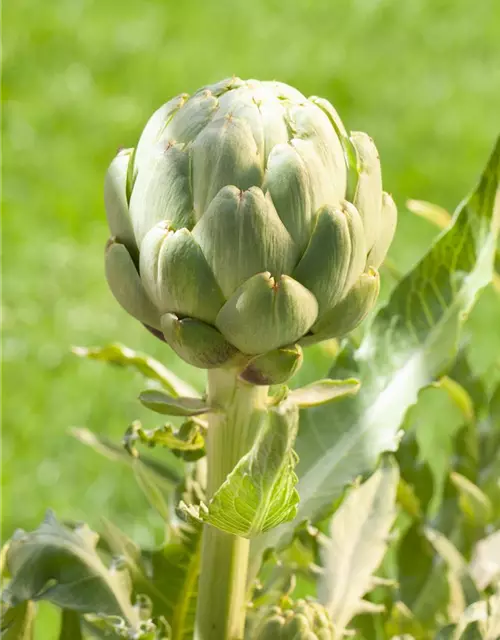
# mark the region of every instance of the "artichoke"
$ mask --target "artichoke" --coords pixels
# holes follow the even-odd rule
[[[300,346],[344,335],[356,327],[374,305],[379,289],[378,267],[383,260],[394,234],[397,214],[392,198],[382,191],[381,168],[375,144],[365,132],[348,135],[334,108],[326,100],[314,97],[307,99],[297,90],[280,82],[244,81],[234,78],[204,87],[191,96],[182,94],[163,105],[149,120],[135,149],[121,150],[110,165],[105,182],[105,204],[111,235],[106,251],[106,276],[112,292],[122,307],[170,345],[185,361],[202,368],[227,366],[243,361],[254,381],[265,383],[284,380],[301,360]]]
[[[288,608],[283,608],[279,606],[270,606],[263,611],[252,635],[252,640],[335,640],[335,631],[334,626],[325,608],[320,604],[299,599]]]

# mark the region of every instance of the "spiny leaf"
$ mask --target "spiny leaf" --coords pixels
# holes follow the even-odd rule
[[[199,398],[189,397],[174,397],[158,390],[146,390],[140,393],[139,399],[144,406],[158,413],[177,416],[192,416],[204,414],[213,410],[208,403]]]
[[[381,562],[387,548],[388,538],[396,513],[395,507],[396,493],[399,477],[398,467],[391,458],[386,458],[376,472],[364,483],[351,491],[333,516],[330,527],[330,538],[324,551],[323,558],[325,570],[318,587],[320,600],[328,610],[339,633],[343,633],[349,622],[362,607],[362,598],[371,587],[372,575]]]
[[[133,350],[123,345],[116,343],[101,347],[96,347],[90,348],[77,346],[72,348],[73,353],[77,356],[110,363],[118,366],[133,368],[149,379],[159,382],[172,396],[184,396],[197,397],[198,393],[193,387],[178,377],[163,365],[151,357]]]
[[[333,378],[355,377],[363,382],[358,395],[333,404],[304,412],[296,446],[300,459],[298,470],[301,501],[297,521],[277,531],[258,542],[260,549],[275,544],[287,537],[299,520],[316,517],[342,490],[354,477],[372,468],[381,452],[394,449],[397,445],[397,434],[407,409],[416,402],[418,392],[442,372],[456,352],[461,327],[479,291],[491,281],[494,254],[498,228],[499,207],[494,207],[500,172],[500,140],[493,152],[477,188],[455,213],[452,224],[437,240],[423,259],[394,289],[387,305],[379,312],[358,349],[353,353],[346,342],[329,375]]]
[[[451,214],[444,208],[436,204],[425,201],[411,199],[406,202],[407,207],[411,212],[424,218],[439,228],[444,229],[449,225],[452,220]],[[492,281],[496,290],[500,293],[500,274],[497,269],[493,274]],[[497,249],[495,262],[497,263],[500,257],[500,253]]]
[[[297,479],[294,470],[297,458],[292,448],[298,425],[298,408],[293,404],[286,402],[269,409],[268,418],[262,427],[251,450],[243,456],[207,505],[198,507],[181,504],[181,508],[192,517],[229,533],[250,538],[290,520],[295,516],[299,499],[295,486]]]
[[[105,566],[96,551],[92,540],[86,533],[79,535],[77,528],[73,531],[61,525],[50,510],[39,528],[29,534],[19,530],[13,537],[7,553],[7,564],[12,578],[4,592],[4,600],[13,606],[29,600],[47,600],[62,608],[80,612],[120,616],[133,626],[138,622],[137,614],[131,604],[129,587],[123,573]]]
[[[298,389],[291,391],[288,396],[289,400],[294,403],[300,408],[304,408],[313,407],[329,403],[345,396],[353,395],[358,392],[360,385],[359,380],[351,378],[344,380],[323,379]]]

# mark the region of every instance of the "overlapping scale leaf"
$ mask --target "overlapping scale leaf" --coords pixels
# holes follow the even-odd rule
[[[191,170],[194,205],[197,219],[201,218],[216,195],[222,188],[228,185],[233,185],[243,190],[261,184],[263,172],[262,162],[258,152],[258,148],[250,125],[242,119],[228,115],[213,119],[210,123],[193,142],[190,150],[191,158]]]
[[[160,223],[148,232],[141,246],[140,273],[146,289],[161,314],[169,312],[192,317],[211,323],[215,322],[216,317],[225,300],[201,249],[189,231],[184,228],[177,231],[170,229],[168,224]]]
[[[139,173],[135,182],[130,201],[130,214],[136,239],[139,246],[149,230],[159,222],[168,220],[173,228],[191,228],[193,223],[193,202],[191,188],[189,155],[180,144],[167,144],[165,148],[159,148],[156,154]]]
[[[223,335],[243,353],[251,355],[270,351],[285,345],[294,343],[309,330],[317,316],[317,301],[312,293],[291,277],[284,276],[276,280],[268,272],[255,275],[244,283],[226,303],[217,316],[216,324]]]
[[[193,236],[201,248],[225,297],[229,298],[238,287],[255,274],[265,271],[269,271],[277,275],[290,272],[296,259],[297,249],[277,213],[270,198],[265,196],[259,188],[253,187],[246,191],[241,191],[235,187],[229,186],[222,189],[213,200],[205,214],[193,230]]]

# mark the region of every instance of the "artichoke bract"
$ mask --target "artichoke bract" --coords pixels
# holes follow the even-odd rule
[[[347,133],[333,106],[322,98],[305,98],[299,91],[283,83],[232,78],[204,87],[191,96],[183,94],[164,104],[148,121],[136,148],[120,151],[109,167],[105,184],[105,204],[111,236],[106,252],[106,275],[112,292],[123,308],[165,341],[188,363],[204,368],[227,366],[236,360],[247,362],[265,357],[265,374],[257,372],[260,383],[274,382],[301,361],[300,346],[344,335],[356,327],[374,305],[380,287],[377,268],[385,257],[396,227],[396,207],[391,197],[382,190],[381,168],[376,147],[367,133]]]

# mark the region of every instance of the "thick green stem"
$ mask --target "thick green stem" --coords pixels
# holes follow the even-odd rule
[[[196,640],[239,640],[243,637],[246,602],[246,581],[249,553],[249,540],[225,533],[209,525],[205,525],[203,534],[201,568],[196,625]],[[243,455],[248,452],[255,438],[265,411],[268,388],[254,386],[239,380],[235,371],[227,370],[212,370],[208,376],[208,399],[212,405],[218,407],[220,411],[210,415],[206,446],[207,450],[207,499],[211,498]]]

